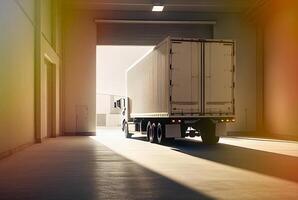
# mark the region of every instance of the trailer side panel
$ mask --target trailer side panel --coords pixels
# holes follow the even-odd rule
[[[139,117],[165,117],[169,116],[168,112],[169,92],[169,40],[167,39],[160,44],[151,52],[145,57],[127,71],[127,96],[129,99],[129,109],[130,117],[134,118]]]

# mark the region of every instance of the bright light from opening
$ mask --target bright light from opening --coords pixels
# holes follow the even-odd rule
[[[152,11],[155,12],[162,12],[164,8],[164,6],[153,6]]]
[[[126,73],[127,69],[131,67],[135,62],[139,60],[150,51],[155,47],[153,46],[131,46],[121,45],[117,46],[109,45],[100,45],[96,47],[96,111],[98,126],[106,126],[113,127],[120,126],[120,119],[116,121],[117,114],[119,118],[121,109],[114,109],[114,105],[113,102],[121,98],[126,96]],[[119,113],[112,116],[111,117],[110,112],[115,113]]]

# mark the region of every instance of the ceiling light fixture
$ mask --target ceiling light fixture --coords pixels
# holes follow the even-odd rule
[[[164,6],[160,5],[154,5],[152,9],[153,12],[162,12],[164,8]]]

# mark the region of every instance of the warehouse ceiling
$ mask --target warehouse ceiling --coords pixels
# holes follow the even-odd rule
[[[164,11],[175,12],[183,12],[187,11],[196,12],[242,12],[249,8],[257,0],[160,0],[162,1],[154,0],[64,0],[65,6],[72,7],[77,9],[98,10],[103,10],[126,11],[151,11],[153,3],[161,2],[165,7]]]

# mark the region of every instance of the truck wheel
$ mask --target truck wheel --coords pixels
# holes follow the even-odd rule
[[[157,127],[157,139],[159,144],[163,144],[165,141],[165,135],[162,128],[162,125],[159,123]]]
[[[193,124],[194,128],[199,131],[203,144],[207,144],[210,145],[218,143],[219,139],[219,137],[215,135],[216,129],[216,125],[212,120],[208,119],[203,119],[198,122],[200,123]]]
[[[148,122],[146,130],[147,136],[147,141],[150,141],[150,132],[151,124],[152,123]]]
[[[209,145],[213,145],[218,143],[219,141],[219,137],[211,134],[202,133],[201,136],[203,143]]]
[[[149,131],[149,139],[150,143],[156,143],[157,140],[156,127],[154,123],[150,126]]]
[[[126,121],[124,124],[124,129],[125,137],[127,138],[131,138],[132,134],[129,133],[128,123]]]
[[[188,128],[185,124],[181,124],[180,128],[181,132],[181,137],[184,138],[186,134],[186,132]]]
[[[215,124],[211,123],[213,122],[207,122],[208,126],[205,127],[201,132],[201,137],[204,144],[213,145],[213,144],[217,144],[219,140],[219,137],[215,135]]]

